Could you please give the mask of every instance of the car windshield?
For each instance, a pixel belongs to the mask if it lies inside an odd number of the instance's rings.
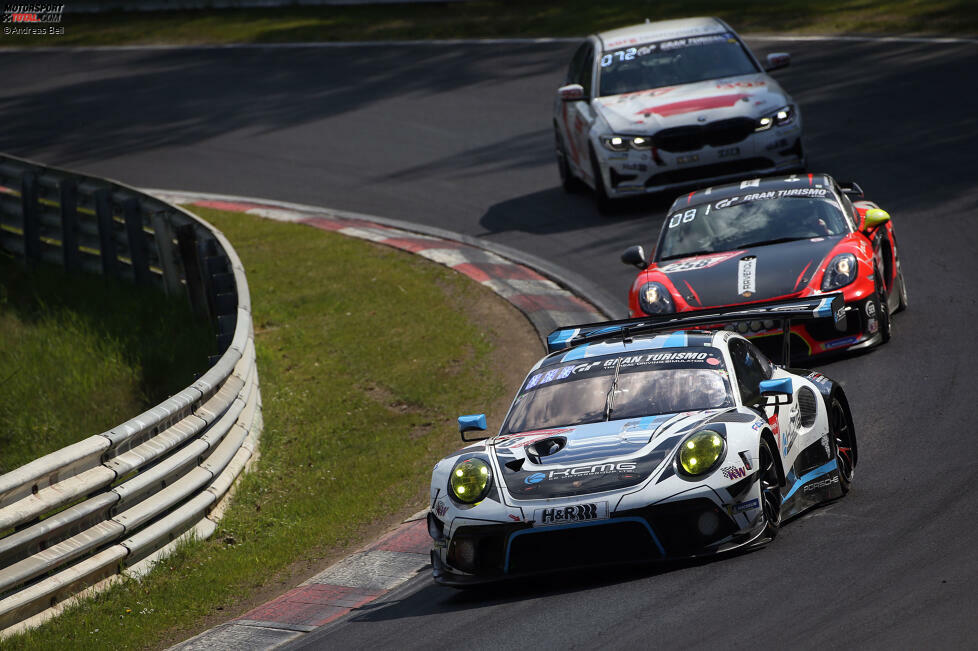
[[[602,55],[600,62],[599,96],[608,96],[670,86],[692,83],[705,80],[744,75],[758,72],[757,66],[748,55],[739,40],[731,33],[715,34],[677,39],[606,51]]]
[[[730,406],[734,404],[722,355],[717,348],[700,346],[683,348],[657,349],[634,353],[613,355],[590,360],[580,360],[547,368],[530,375],[514,402],[501,433],[508,434],[547,428]]]
[[[733,197],[683,208],[669,216],[657,258],[660,261],[802,239],[840,235],[846,233],[848,228],[844,214],[831,193],[823,188],[803,188],[796,190],[775,190]],[[809,196],[790,196],[787,192],[804,192]]]

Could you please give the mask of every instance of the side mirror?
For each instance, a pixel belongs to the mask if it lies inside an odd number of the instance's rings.
[[[790,64],[791,59],[790,54],[781,52],[783,53],[774,53],[768,54],[766,58],[765,71],[771,71],[788,67]]]
[[[784,378],[782,379],[776,379],[764,380],[759,383],[759,389],[762,396],[766,398],[771,397],[775,398],[775,405],[789,404],[792,400],[793,390],[792,382],[790,378]],[[787,399],[782,401],[782,397]]]
[[[560,87],[557,91],[562,101],[567,102],[585,100],[585,95],[583,87],[579,84],[570,84]]]
[[[481,440],[489,437],[485,436],[470,438],[466,438],[465,433],[471,431],[483,431],[487,429],[487,423],[485,414],[480,414],[476,415],[465,415],[458,417],[458,425],[462,440],[466,442]]]
[[[876,227],[890,220],[890,215],[884,210],[876,208],[877,209],[871,209],[866,212],[863,221],[863,230],[868,230]]]
[[[636,267],[641,270],[647,269],[648,265],[645,254],[644,249],[641,245],[634,245],[625,250],[621,256],[621,261],[625,264]]]
[[[852,199],[860,200],[864,198],[864,191],[859,185],[859,184],[853,181],[844,181],[839,183],[840,188],[843,193]]]

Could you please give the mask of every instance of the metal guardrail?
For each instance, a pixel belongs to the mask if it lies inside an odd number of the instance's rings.
[[[63,265],[68,272],[96,272],[163,289],[168,295],[186,294],[197,313],[212,319],[220,352],[211,367],[190,386],[147,411],[111,429],[47,455],[0,476],[0,638],[56,615],[75,595],[104,586],[124,573],[140,575],[187,536],[208,537],[215,530],[232,484],[255,454],[262,425],[260,392],[255,360],[250,298],[243,267],[231,245],[220,232],[188,212],[124,185],[0,155],[0,248],[24,258],[28,264],[44,261]]]

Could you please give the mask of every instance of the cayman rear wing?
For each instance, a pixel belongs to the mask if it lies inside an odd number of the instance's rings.
[[[629,335],[691,329],[701,326],[711,326],[754,321],[779,323],[782,328],[783,343],[782,352],[784,366],[790,363],[790,327],[792,321],[831,318],[840,332],[846,328],[845,305],[842,292],[798,299],[741,305],[728,308],[697,310],[657,316],[647,316],[629,319],[564,327],[550,333],[546,339],[549,354],[585,343],[611,339],[627,339]]]

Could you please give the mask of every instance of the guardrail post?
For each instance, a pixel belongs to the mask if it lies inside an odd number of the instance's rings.
[[[38,210],[36,174],[28,170],[21,175],[21,195],[23,226],[25,249],[25,258],[29,261],[36,261],[40,259],[40,227]]]
[[[62,227],[62,240],[63,262],[66,271],[71,272],[80,269],[80,263],[78,245],[77,187],[76,181],[69,179],[62,179],[59,183],[60,198],[59,196]]]
[[[100,245],[100,252],[103,274],[109,277],[117,278],[119,274],[112,210],[111,191],[107,189],[102,189],[95,192],[96,216],[97,216]]]
[[[187,289],[193,311],[202,318],[209,318],[208,304],[206,295],[198,250],[196,232],[193,225],[187,224],[177,228],[177,236],[178,246],[183,264]]]
[[[154,232],[154,237],[159,259],[162,267],[164,286],[167,294],[171,296],[177,296],[183,289],[181,282],[180,271],[175,254],[173,229],[165,211],[157,210],[151,213],[150,219]]]
[[[137,285],[151,285],[151,278],[148,263],[148,255],[146,249],[146,237],[142,230],[143,226],[142,214],[138,200],[133,197],[124,202],[123,211],[126,229],[131,262],[134,274],[134,278]]]

